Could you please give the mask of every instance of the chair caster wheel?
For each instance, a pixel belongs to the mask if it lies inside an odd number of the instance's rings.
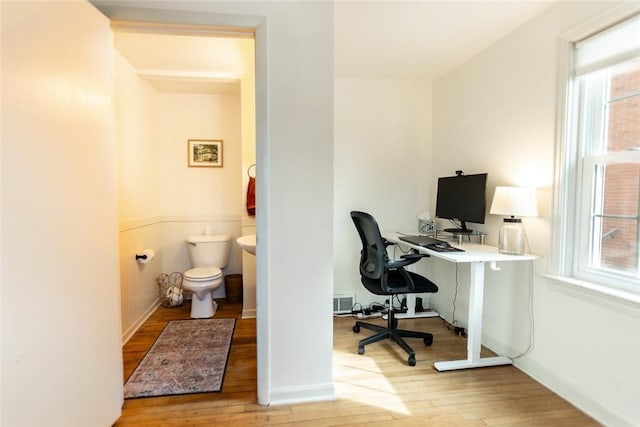
[[[354,325],[352,329],[354,333],[359,333],[360,331],[360,326],[358,325]]]
[[[416,365],[416,361],[415,356],[411,355],[410,355],[408,359],[408,362],[409,366],[414,366]]]
[[[433,336],[428,337],[424,338],[424,344],[427,346],[431,346],[433,342]]]
[[[363,355],[365,353],[365,349],[364,346],[359,346],[357,351],[359,355]],[[415,362],[414,363],[415,365]]]

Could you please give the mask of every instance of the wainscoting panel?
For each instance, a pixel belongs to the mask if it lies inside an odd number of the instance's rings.
[[[120,230],[120,260],[122,339],[124,344],[157,307],[159,303],[156,279],[162,272],[162,259],[163,255],[161,222],[149,221],[133,227],[130,226]],[[147,264],[141,264],[136,261],[135,254],[147,248],[155,251],[155,258]]]
[[[120,264],[121,298],[122,340],[125,344],[145,320],[152,314],[159,304],[156,278],[162,273],[183,272],[190,268],[185,240],[189,234],[204,234],[206,230],[213,234],[231,234],[232,241],[229,265],[222,270],[224,274],[242,273],[242,250],[234,240],[241,235],[240,217],[236,216],[186,217],[167,216],[131,221],[120,224]],[[155,250],[155,257],[149,264],[140,264],[135,259],[135,254],[147,248]],[[214,291],[214,298],[225,298],[224,285]]]

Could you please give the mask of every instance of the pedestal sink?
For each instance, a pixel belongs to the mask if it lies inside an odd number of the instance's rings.
[[[254,234],[252,235],[248,235],[242,236],[236,239],[236,241],[242,249],[254,255],[256,254],[256,235]]]

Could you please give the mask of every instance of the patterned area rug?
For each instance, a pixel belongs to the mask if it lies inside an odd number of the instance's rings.
[[[225,371],[236,319],[230,318],[223,319],[203,319],[170,321],[128,380],[124,387],[124,398],[132,398],[210,392],[220,391]]]

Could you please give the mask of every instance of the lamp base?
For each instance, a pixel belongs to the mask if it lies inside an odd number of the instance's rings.
[[[524,255],[524,231],[522,225],[521,219],[517,218],[504,218],[504,222],[499,231],[498,248],[499,253],[511,255]]]

